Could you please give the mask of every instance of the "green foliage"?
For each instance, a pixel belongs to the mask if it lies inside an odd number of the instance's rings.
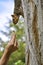
[[[26,64],[21,61],[22,60],[17,60],[19,61],[13,64],[16,65],[24,65]]]
[[[19,46],[18,50],[11,55],[7,65],[25,65],[25,40],[24,41],[23,36],[25,39],[24,31],[24,22],[20,21],[19,22],[19,23],[15,25],[11,22],[9,25],[10,27],[9,36],[9,38],[14,30],[16,33],[16,37],[18,41]],[[1,51],[0,53],[0,57],[1,57],[3,53]],[[3,47],[5,48],[6,44],[4,43]],[[10,29],[13,28],[15,30]],[[8,43],[7,41],[6,43]]]
[[[3,52],[1,50],[0,53],[0,59],[2,56]]]

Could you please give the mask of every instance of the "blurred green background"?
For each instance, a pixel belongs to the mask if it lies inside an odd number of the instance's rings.
[[[1,44],[0,44],[0,59],[2,57],[5,47],[8,43],[11,37],[12,33],[15,31],[16,34],[16,37],[18,41],[19,49],[17,51],[11,54],[10,58],[10,57],[7,65],[25,65],[25,47],[26,47],[26,43],[25,43],[25,32],[24,32],[24,27],[25,27],[23,19],[22,20],[19,19],[19,22],[15,25],[13,24],[12,20],[8,19],[9,22],[9,27],[8,26],[6,26],[6,29],[9,31],[9,33],[3,31],[0,31],[8,37],[8,40],[6,42],[1,39],[0,39],[0,42]],[[9,30],[8,29],[9,29]]]

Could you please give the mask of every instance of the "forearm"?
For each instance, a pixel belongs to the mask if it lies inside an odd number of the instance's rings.
[[[2,57],[0,60],[0,65],[6,65],[8,61],[11,54],[12,53],[18,49],[18,44],[16,40],[16,35],[13,35],[10,41],[6,47]]]
[[[1,59],[0,60],[0,65],[6,65],[10,56],[10,51],[9,53],[7,49],[5,49],[4,53]]]

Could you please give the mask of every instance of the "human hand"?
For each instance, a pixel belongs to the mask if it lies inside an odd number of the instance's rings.
[[[18,43],[16,39],[16,35],[14,33],[11,38],[11,39],[6,47],[6,48],[8,52],[9,54],[10,52],[10,54],[18,49]]]

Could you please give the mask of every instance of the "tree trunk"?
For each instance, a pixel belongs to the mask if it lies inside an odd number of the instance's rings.
[[[26,49],[26,65],[41,65],[43,60],[42,59],[41,55],[42,53],[41,49],[42,47],[43,40],[42,39],[43,35],[42,32],[43,32],[42,28],[43,30],[42,25],[42,21],[41,8],[40,0],[21,0],[22,2],[23,9],[24,13],[25,27],[26,37],[26,44],[27,42]]]
[[[43,28],[42,28],[41,37],[41,61],[42,65],[43,65]],[[41,0],[41,5],[42,13],[41,11],[42,15],[42,27],[43,27],[43,0]]]
[[[43,21],[42,23],[43,17],[43,0],[20,0],[15,0],[15,12],[14,13],[18,14],[19,13],[19,9],[20,10],[20,14],[18,15],[22,15],[24,17],[25,23],[24,22],[25,26],[26,38],[26,65],[43,65]],[[22,7],[23,5],[23,10],[21,10],[22,8]],[[22,6],[21,5],[21,1],[22,1]],[[20,7],[21,9],[17,8],[18,7]],[[41,1],[41,2],[40,3],[40,1]],[[18,6],[18,5],[19,5],[20,6]],[[23,12],[24,12],[24,13],[23,14]]]

